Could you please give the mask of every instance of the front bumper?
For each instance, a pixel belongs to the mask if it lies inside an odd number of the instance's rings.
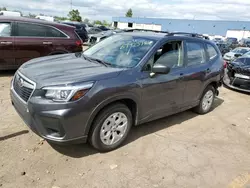
[[[250,80],[248,79],[239,78],[235,77],[232,75],[228,74],[228,69],[225,69],[225,74],[223,78],[223,83],[228,87],[232,89],[233,89],[244,92],[250,93]]]
[[[23,102],[18,96],[12,88],[11,90],[11,100],[13,105],[15,109],[23,120],[32,131],[43,138],[49,141],[56,143],[65,143],[69,144],[78,143],[85,143],[87,140],[87,134],[86,129],[88,117],[90,115],[85,112],[82,113],[79,109],[73,107],[72,104],[68,108],[67,104],[61,105],[46,102],[46,100],[33,98],[31,97],[28,103]]]

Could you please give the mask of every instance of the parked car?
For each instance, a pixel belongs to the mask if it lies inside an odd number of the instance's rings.
[[[250,92],[250,56],[248,56],[242,55],[244,56],[240,57],[233,61],[228,63],[227,65],[227,69],[226,69],[224,78],[223,80],[224,84],[230,88],[246,92]]]
[[[87,31],[89,35],[89,36],[95,34],[101,33],[102,31],[102,30],[96,27],[91,27],[93,28],[89,28]]]
[[[105,26],[101,25],[102,26],[96,26],[103,31],[106,31],[111,30]]]
[[[239,47],[237,48],[236,48],[233,50],[225,54],[223,57],[225,61],[229,62],[242,55],[250,51],[250,48],[246,47]]]
[[[88,40],[88,34],[86,30],[86,25],[84,23],[76,22],[61,22],[64,24],[73,26],[77,29],[75,29],[76,32],[79,36],[83,42],[87,42]]]
[[[21,17],[10,17],[0,16],[0,52],[1,56],[0,61],[0,70],[16,69],[20,66],[25,62],[31,59],[43,56],[76,52],[82,51],[82,42],[75,32],[73,27],[60,24],[52,22],[43,21],[38,19],[33,19]]]
[[[227,43],[223,42],[215,44],[217,45],[222,55],[223,55],[228,52],[230,51],[229,45]]]
[[[110,30],[101,32],[96,34],[90,35],[88,43],[90,45],[92,45],[101,41],[102,40],[115,34],[123,32],[123,30],[118,29],[116,30]]]
[[[240,47],[241,46],[250,47],[250,39],[248,38],[244,39],[241,39],[239,42]]]
[[[33,59],[22,65],[16,73],[11,84],[11,100],[16,110],[30,128],[37,134],[51,142],[60,143],[80,143],[88,141],[99,151],[110,151],[120,146],[127,137],[132,126],[137,125],[173,114],[192,108],[199,114],[206,114],[212,109],[215,96],[219,94],[218,90],[224,73],[222,57],[218,48],[214,43],[192,34],[188,36],[175,35],[175,33],[127,32],[111,36],[84,51],[82,55],[68,54]]]
[[[234,37],[227,37],[226,39],[226,43],[228,43],[230,45],[234,45],[238,44],[238,39]]]

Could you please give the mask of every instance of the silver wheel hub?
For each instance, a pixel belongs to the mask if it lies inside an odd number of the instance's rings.
[[[126,132],[128,124],[128,119],[126,115],[124,113],[120,112],[117,112],[112,114],[107,118],[106,118],[102,125],[100,132],[100,137],[102,142],[106,145],[112,145],[116,143],[121,140]]]
[[[214,94],[212,90],[208,90],[210,91],[207,91],[203,98],[202,103],[202,107],[204,111],[206,111],[210,109],[214,98]]]

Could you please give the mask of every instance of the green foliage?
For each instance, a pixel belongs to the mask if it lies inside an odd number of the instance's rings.
[[[68,16],[71,21],[76,21],[81,22],[82,20],[81,15],[80,17],[80,13],[76,8],[75,10],[73,9],[69,12]]]
[[[63,21],[68,19],[69,18],[65,17],[54,16],[54,19],[57,21]]]
[[[98,25],[109,26],[112,25],[105,20],[101,21],[99,20],[95,20],[94,22],[93,20],[93,25]]]
[[[92,23],[98,25],[102,25],[102,22],[100,20],[96,20]]]
[[[133,12],[131,8],[127,11],[126,16],[127,17],[132,17],[133,16]]]
[[[29,13],[28,17],[29,16],[31,18],[35,18],[37,16],[34,14]]]
[[[7,8],[5,7],[0,7],[0,11],[7,11]]]
[[[87,18],[85,18],[83,22],[85,23],[89,23],[89,19]]]

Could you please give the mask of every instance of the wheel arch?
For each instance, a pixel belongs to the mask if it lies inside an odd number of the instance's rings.
[[[133,124],[136,125],[138,121],[138,112],[139,114],[138,105],[138,100],[133,96],[121,95],[123,96],[120,96],[112,97],[104,101],[97,106],[93,111],[90,116],[88,120],[86,129],[85,130],[85,135],[88,135],[90,130],[93,123],[93,122],[97,116],[103,110],[107,107],[116,103],[122,103],[126,105],[129,109],[131,112],[133,119]]]

